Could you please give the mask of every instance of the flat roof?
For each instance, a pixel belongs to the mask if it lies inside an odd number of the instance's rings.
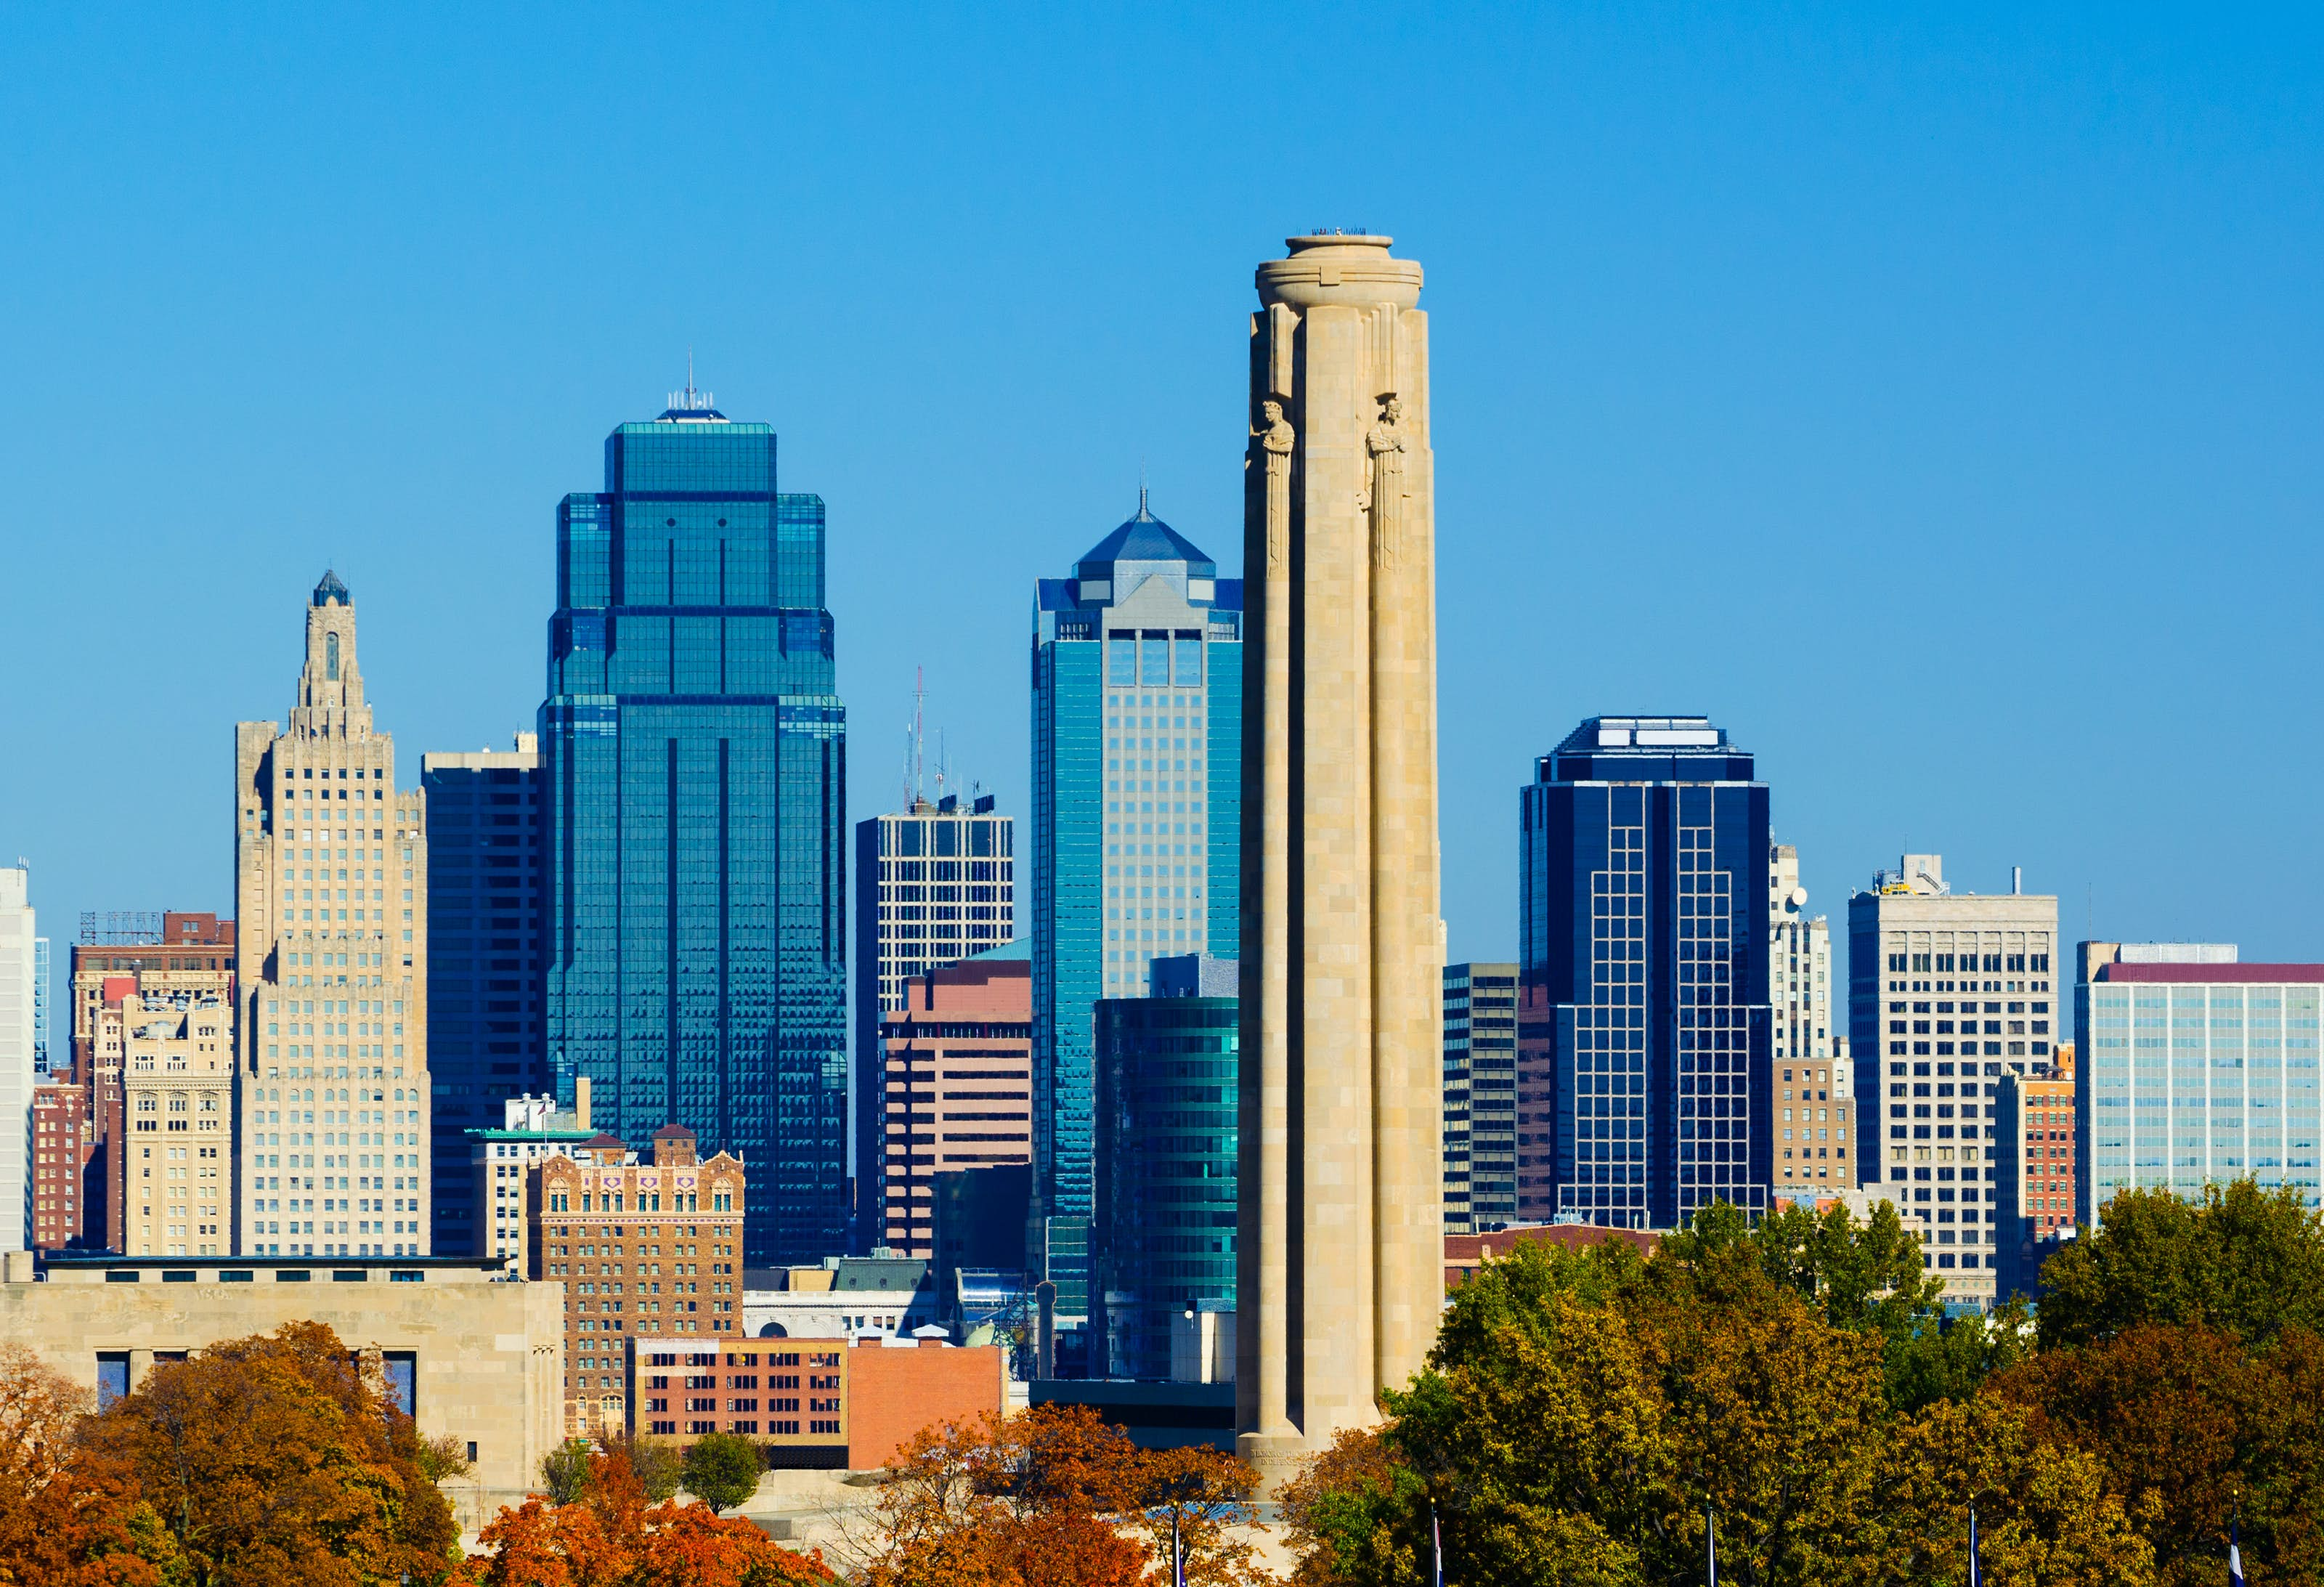
[[[2192,963],[2134,963],[2118,961],[2099,966],[2098,980],[2101,983],[2122,983],[2201,984],[2255,984],[2324,983],[2324,964]]]

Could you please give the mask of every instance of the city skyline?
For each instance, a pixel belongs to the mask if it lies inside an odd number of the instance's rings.
[[[1373,48],[1328,28],[1267,90],[1322,134],[1296,182],[1254,181],[1269,159],[1234,109],[1257,69],[1212,23],[1158,16],[1028,40],[939,23],[868,58],[836,19],[785,23],[700,12],[668,23],[435,30],[410,19],[288,19],[257,56],[180,18],[134,32],[36,16],[11,34],[24,136],[1,155],[41,246],[1,256],[24,376],[0,395],[16,618],[0,628],[12,738],[44,753],[0,758],[0,860],[25,855],[58,953],[83,909],[231,909],[208,809],[158,807],[123,779],[42,776],[37,762],[101,765],[114,703],[153,699],[144,650],[89,640],[164,609],[202,657],[187,697],[136,709],[147,748],[196,768],[226,753],[193,702],[273,697],[287,650],[265,616],[334,563],[366,599],[373,667],[397,680],[400,736],[411,752],[499,748],[530,724],[550,562],[540,503],[591,475],[597,437],[696,368],[730,408],[778,424],[796,470],[832,503],[831,604],[850,636],[838,686],[876,751],[847,816],[877,814],[918,664],[960,772],[1025,811],[1029,765],[1016,627],[1026,580],[1122,515],[1145,461],[1157,512],[1227,563],[1235,559],[1240,347],[1215,327],[1244,263],[1314,222],[1375,224],[1437,267],[1443,313],[1472,330],[1441,378],[1451,451],[1443,676],[1447,910],[1454,960],[1509,958],[1516,932],[1505,826],[1525,765],[1582,715],[1642,709],[1705,712],[1752,743],[1823,909],[1905,849],[1943,849],[1960,883],[1999,892],[2015,863],[2081,936],[2236,939],[2255,957],[2300,959],[2324,858],[2281,850],[2319,766],[2298,741],[2255,763],[2221,852],[2195,846],[2209,786],[2141,748],[2173,720],[2258,739],[2313,654],[2292,596],[2317,566],[2318,226],[2303,173],[2319,163],[2309,22],[2177,39],[2151,18],[1729,20],[1712,44],[1632,19],[1508,14],[1477,32],[1393,24],[1414,76],[1387,147],[1346,91]],[[553,242],[594,194],[636,193],[647,220],[588,250]],[[1805,671],[1724,665],[1720,651],[1748,615],[1768,640],[1824,654]],[[1654,643],[1619,603],[1558,598],[1637,577],[1640,545],[1655,552]],[[1137,314],[1061,317],[1101,255]],[[1044,110],[984,114],[980,81],[1033,82]],[[963,237],[933,275],[899,222]],[[1200,89],[1167,117],[1130,110],[1177,78]],[[91,575],[96,545],[137,573],[126,599]],[[1939,614],[1944,644],[1868,641]],[[1906,724],[1920,751],[1870,752],[1874,724]],[[2149,577],[2200,545],[2203,577]],[[932,631],[929,610],[999,614]],[[475,80],[515,84],[517,117]],[[2133,655],[2157,664],[2084,691]]]

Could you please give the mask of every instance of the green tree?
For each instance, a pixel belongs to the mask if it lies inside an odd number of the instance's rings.
[[[2038,1326],[2043,1349],[2102,1340],[2143,1324],[2196,1324],[2252,1341],[2264,1340],[2287,1324],[2324,1333],[2324,1213],[2306,1208],[2295,1186],[2264,1192],[2250,1178],[2207,1187],[2201,1203],[2191,1203],[2165,1189],[2121,1191],[2104,1209],[2100,1227],[2067,1244],[2045,1264]]]
[[[2033,1324],[2024,1303],[2018,1298],[1990,1312],[1946,1319],[1931,1314],[1918,1318],[1904,1333],[1887,1337],[1884,1365],[1890,1406],[1900,1412],[1914,1412],[1940,1400],[1966,1403],[1995,1375],[2025,1358],[2033,1348]]]
[[[1641,1272],[1613,1255],[1585,1262],[1521,1245],[1459,1290],[1430,1367],[1407,1392],[1384,1397],[1394,1418],[1384,1446],[1420,1485],[1394,1475],[1348,1502],[1309,1505],[1306,1530],[1330,1543],[1340,1581],[1399,1582],[1425,1554],[1431,1501],[1444,1534],[1449,1574],[1462,1580],[1534,1582],[1669,1581],[1700,1566],[1706,1509],[1722,1516],[1722,1554],[1736,1582],[1816,1584],[1844,1579],[1883,1408],[1877,1335],[1832,1326],[1790,1288],[1767,1278],[1748,1226],[1721,1213],[1699,1221],[1695,1237]]]
[[[560,1507],[576,1502],[583,1495],[587,1483],[592,1446],[587,1439],[571,1436],[542,1457],[541,1480],[551,1503]]]
[[[698,1438],[687,1448],[681,1466],[681,1484],[717,1514],[740,1507],[755,1494],[764,1463],[757,1444],[733,1434],[712,1433]]]
[[[2101,1464],[2089,1455],[2038,1438],[2025,1413],[1989,1398],[1969,1406],[1941,1399],[1895,1426],[1882,1444],[1875,1481],[1864,1506],[1846,1580],[1872,1587],[1960,1582],[1967,1578],[1968,1510],[1975,1504],[1979,1521],[1980,1563],[1987,1579],[2034,1587],[2141,1587],[2154,1581],[2153,1552],[2134,1529],[2118,1499],[2105,1490]]]

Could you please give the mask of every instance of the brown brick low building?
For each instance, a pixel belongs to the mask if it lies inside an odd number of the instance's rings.
[[[1448,1235],[1444,1237],[1444,1277],[1448,1294],[1498,1257],[1507,1257],[1517,1244],[1556,1245],[1573,1251],[1610,1240],[1625,1241],[1636,1247],[1642,1256],[1651,1254],[1659,1243],[1659,1235],[1649,1232],[1576,1224],[1542,1224],[1514,1227],[1476,1235]]]
[[[940,1339],[796,1339],[714,1342],[632,1334],[629,1340],[633,1386],[632,1431],[685,1443],[716,1431],[749,1437],[767,1447],[770,1464],[779,1467],[867,1470],[887,1465],[901,1445],[924,1426],[1000,1414],[1005,1404],[1006,1370],[999,1346],[955,1347]]]

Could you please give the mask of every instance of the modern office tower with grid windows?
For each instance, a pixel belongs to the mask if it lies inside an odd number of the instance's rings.
[[[778,491],[777,437],[770,424],[732,421],[689,387],[652,420],[620,424],[606,439],[604,490],[567,496],[558,512],[557,608],[549,622],[548,695],[538,721],[547,804],[546,1044],[560,1105],[571,1106],[576,1079],[591,1078],[596,1124],[627,1140],[643,1140],[671,1121],[697,1131],[705,1151],[748,1161],[753,1186],[743,1241],[753,1266],[814,1260],[844,1249],[848,1232],[844,709],[835,693],[834,623],[825,603],[825,505],[818,496]]]
[[[468,1133],[501,1124],[510,1101],[549,1089],[541,1012],[542,881],[540,861],[541,787],[537,736],[518,733],[510,750],[425,753],[421,771],[429,837],[429,1052],[435,1092],[432,1195],[435,1249],[442,1254],[490,1249],[491,1204],[477,1197]]]
[[[346,585],[327,570],[306,607],[304,657],[287,731],[272,720],[236,724],[235,1038],[238,1049],[234,1236],[236,1255],[428,1255],[427,844],[421,793],[395,788],[392,736],[375,731],[357,658],[355,610]]]
[[[1015,940],[1013,819],[996,813],[992,795],[945,795],[934,803],[915,795],[903,810],[868,818],[856,825],[853,1083],[853,1241],[859,1254],[888,1242],[892,1213],[885,1181],[888,1144],[887,1070],[883,1026],[888,1016],[904,1011],[913,979]]]
[[[1754,779],[1754,760],[1703,716],[1589,718],[1536,765],[1536,781],[1521,791],[1521,973],[1528,991],[1520,1027],[1520,1152],[1546,1158],[1519,1194],[1523,1222],[1577,1221],[1614,1227],[1671,1229],[1715,1199],[1757,1213],[1767,1206],[1772,1141],[1766,1088],[1771,1046],[1766,870],[1769,844],[1769,789]]]
[[[1516,1050],[1517,966],[1514,964],[1468,963],[1447,965],[1443,972],[1443,1190],[1445,1233],[1472,1234],[1517,1221]]]
[[[1800,881],[1798,853],[1794,844],[1774,844],[1769,860],[1770,977],[1772,1007],[1775,1128],[1772,1190],[1801,1199],[1856,1186],[1851,1070],[1846,1037],[1840,1031],[1831,965],[1831,931],[1825,916],[1806,916],[1807,891]]]
[[[2121,1190],[2166,1188],[2190,1201],[2201,1198],[2206,1186],[2249,1176],[2265,1190],[2291,1185],[2310,1210],[2324,1204],[2324,1174],[2319,1174],[2319,1008],[2324,1008],[2324,964],[2241,963],[2235,944],[2080,944],[2075,996],[2079,1214],[2085,1228],[2100,1225],[2107,1202]]]
[[[1945,880],[1941,854],[1910,853],[1849,900],[1850,1035],[1856,1069],[1859,1170],[1865,1184],[1881,1183],[1921,1239],[1924,1260],[1952,1300],[1989,1302],[1995,1297],[2000,1215],[1996,1181],[1997,1109],[2003,1075],[2048,1078],[2062,1013],[2053,978],[2057,915],[2055,896],[2023,894],[2015,869],[2009,893],[1955,892]]]
[[[1078,559],[1070,578],[1038,581],[1033,641],[1033,880],[1027,909],[1033,962],[1036,1208],[1028,1223],[1028,1268],[1056,1283],[1059,1316],[1089,1316],[1088,1231],[1093,1211],[1093,1007],[1101,997],[1143,997],[1154,957],[1201,953],[1229,959],[1239,954],[1242,581],[1222,578],[1209,556],[1152,514],[1142,490],[1138,512]]]
[[[33,1166],[28,1151],[35,1084],[36,916],[30,900],[30,872],[28,866],[0,867],[0,1250],[30,1250],[33,1229]]]

